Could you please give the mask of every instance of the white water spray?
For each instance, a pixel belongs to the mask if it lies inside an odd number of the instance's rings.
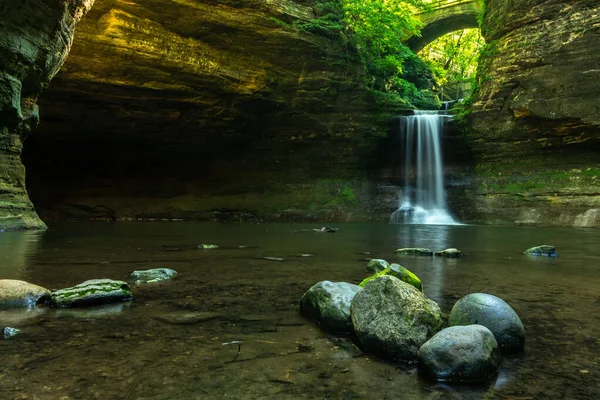
[[[399,129],[403,136],[404,158],[404,176],[405,186],[399,195],[399,207],[391,216],[390,223],[458,225],[446,208],[441,145],[441,141],[446,122],[453,117],[444,112],[415,110],[414,115],[399,117],[400,124]]]

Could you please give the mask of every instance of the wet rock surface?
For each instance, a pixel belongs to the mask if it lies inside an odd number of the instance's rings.
[[[394,251],[399,255],[416,256],[431,256],[434,254],[433,253],[430,249],[426,248],[401,248]]]
[[[381,259],[371,259],[365,269],[366,272],[372,272],[377,273],[382,271],[389,267],[390,264],[385,260]]]
[[[0,279],[0,307],[26,307],[35,305],[40,301],[44,301],[50,294],[50,290],[28,282],[18,280],[6,279]]]
[[[517,313],[504,301],[498,297],[489,294],[481,293],[472,293],[460,299],[453,307],[450,313],[448,322],[449,326],[478,324],[486,327],[493,333],[502,351],[511,352],[519,351],[523,349],[525,340],[525,333],[523,325]]]
[[[549,245],[543,245],[539,246],[536,246],[525,250],[524,254],[532,256],[541,256],[556,257],[559,255],[557,254],[555,246]]]
[[[58,290],[51,293],[49,302],[52,307],[78,307],[104,304],[117,302],[128,301],[133,298],[131,289],[126,282],[107,279],[95,279],[88,280],[72,287]]]
[[[151,283],[157,283],[163,281],[169,280],[173,278],[177,275],[177,271],[167,268],[156,268],[147,270],[134,271],[125,279],[130,283],[136,285]]]
[[[455,248],[450,248],[437,252],[433,254],[436,256],[447,258],[460,258],[466,255],[468,255],[467,254]]]
[[[303,316],[317,323],[325,330],[336,332],[353,332],[353,326],[350,313],[351,303],[355,296],[361,289],[359,286],[344,282],[338,282],[322,281],[310,288],[302,297],[300,301],[300,311]]]
[[[470,325],[468,326],[456,326],[447,328],[437,333],[420,348],[418,354],[419,369],[425,374],[437,380],[452,382],[477,382],[486,381],[498,373],[502,358],[496,339],[490,330],[480,325]]]
[[[385,358],[406,361],[410,361],[415,359],[419,348],[432,336],[439,331],[442,325],[441,313],[438,305],[424,296],[421,292],[412,286],[392,276],[382,276],[369,282],[354,298],[351,309],[354,328],[359,339],[365,350],[375,353]]]

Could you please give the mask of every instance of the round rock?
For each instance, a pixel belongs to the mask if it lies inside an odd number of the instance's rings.
[[[524,347],[525,336],[524,327],[517,313],[503,300],[493,295],[482,293],[472,293],[462,298],[455,304],[450,313],[449,318],[449,326],[480,324],[489,329],[494,335],[502,351],[511,352],[520,350]]]
[[[364,271],[377,273],[384,270],[389,267],[389,263],[385,260],[381,259],[371,259]]]
[[[471,325],[467,326],[456,326],[447,328],[439,332],[423,345],[418,351],[418,361],[420,371],[439,381],[462,382],[479,382],[487,380],[497,374],[500,366],[502,357],[496,339],[489,329],[481,325]]]
[[[16,307],[23,306],[32,306],[45,299],[50,295],[50,291],[47,289],[24,281],[7,279],[0,279],[0,306]]]
[[[370,281],[365,286],[354,298],[351,309],[354,328],[359,339],[365,350],[373,352],[385,358],[406,361],[410,361],[415,359],[419,348],[432,336],[441,329],[442,322],[441,313],[438,305],[425,297],[423,293],[412,286],[392,276],[385,275]]]
[[[302,297],[300,301],[300,311],[303,316],[319,324],[325,330],[336,332],[353,332],[353,327],[350,312],[351,303],[356,294],[362,289],[359,286],[344,282],[339,282],[321,281],[310,288]]]

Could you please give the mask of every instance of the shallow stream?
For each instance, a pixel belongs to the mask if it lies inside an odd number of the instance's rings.
[[[8,399],[364,399],[599,399],[600,391],[600,230],[516,227],[337,224],[338,233],[312,232],[318,225],[290,224],[225,225],[169,222],[76,222],[51,224],[48,232],[12,232],[0,234],[0,279],[21,279],[56,290],[95,278],[123,279],[133,270],[166,267],[179,271],[178,277],[171,282],[134,288],[134,299],[131,303],[91,309],[65,309],[0,310],[0,325],[21,328],[21,335],[0,341],[0,399]],[[349,339],[329,335],[299,315],[298,300],[309,287],[321,280],[361,282],[368,258],[381,258],[404,265],[421,277],[426,295],[438,302],[446,315],[458,299],[467,293],[481,291],[501,297],[519,313],[526,330],[525,352],[505,357],[499,376],[485,385],[444,385],[420,378],[414,365],[395,364],[361,352]],[[452,246],[471,254],[462,260],[395,256],[395,248],[417,246],[440,250]],[[559,258],[531,258],[521,254],[527,247],[550,243],[557,247]],[[219,249],[198,250],[201,243],[220,245]],[[239,355],[237,345],[221,345],[233,341],[243,341]],[[263,257],[284,258],[281,262]]]

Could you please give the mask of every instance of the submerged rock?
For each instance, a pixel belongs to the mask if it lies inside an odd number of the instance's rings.
[[[559,255],[556,253],[556,249],[555,246],[549,245],[539,245],[541,246],[537,246],[527,249],[524,253],[524,254],[534,256],[541,256],[556,257]]]
[[[373,272],[377,273],[384,270],[390,266],[390,265],[386,260],[380,259],[371,259],[365,269],[365,271],[369,272]]]
[[[453,307],[450,313],[448,322],[449,326],[478,324],[486,327],[493,333],[502,351],[517,351],[523,349],[525,338],[525,333],[523,325],[517,314],[508,304],[498,297],[489,294],[481,293],[472,293],[460,299]]]
[[[429,249],[425,248],[403,248],[395,250],[396,254],[400,255],[421,256],[432,256],[433,252]]]
[[[387,275],[396,277],[402,281],[411,285],[423,293],[423,287],[422,283],[418,277],[413,273],[409,270],[398,264],[393,263],[388,267],[381,271],[363,280],[359,285],[360,287],[364,287],[368,282],[381,276]]]
[[[43,301],[50,295],[50,290],[34,284],[25,281],[8,279],[0,279],[0,306],[18,307],[21,306],[31,306]]]
[[[4,338],[8,338],[13,337],[21,333],[21,330],[16,328],[9,327],[5,327],[3,330],[3,332]]]
[[[468,326],[456,326],[447,328],[439,332],[428,341],[419,349],[418,356],[419,369],[426,374],[440,381],[460,382],[478,382],[487,380],[498,373],[502,357],[496,340],[492,332],[487,328],[481,325],[470,325]]]
[[[433,255],[447,258],[460,258],[466,255],[468,255],[467,254],[455,248],[450,248],[437,252],[436,251]]]
[[[351,303],[356,294],[362,289],[359,286],[344,282],[339,282],[321,281],[310,288],[302,297],[300,301],[300,311],[303,316],[319,324],[325,330],[337,332],[353,332],[353,327],[352,320],[350,314]]]
[[[154,269],[134,271],[125,279],[129,282],[136,285],[150,283],[155,283],[171,279],[177,275],[177,271],[167,268],[157,268]]]
[[[131,289],[126,282],[107,279],[92,279],[72,287],[58,290],[51,293],[50,298],[50,304],[55,307],[72,307],[96,305],[132,300],[132,294]]]
[[[313,229],[313,231],[317,232],[330,233],[334,233],[338,231],[338,228],[324,227],[323,227],[319,229]]]
[[[436,303],[426,298],[423,293],[412,286],[392,276],[385,275],[372,280],[357,294],[352,302],[351,311],[353,325],[357,335],[365,350],[376,353],[385,358],[407,361],[414,360],[420,347],[432,336],[440,330],[442,324],[441,311]]]
[[[200,244],[199,246],[198,244],[198,249],[215,249],[220,247],[218,245],[210,244]]]

